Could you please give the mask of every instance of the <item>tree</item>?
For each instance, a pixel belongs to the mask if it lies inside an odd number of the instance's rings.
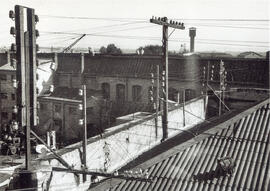
[[[122,54],[122,53],[121,49],[116,47],[115,44],[108,44],[106,48],[103,46],[100,48],[100,53],[103,54]]]
[[[143,52],[143,54],[148,55],[162,55],[163,53],[163,51],[162,46],[158,45],[147,45],[143,47],[139,47],[137,50],[137,53],[139,53]],[[181,55],[178,52],[174,51],[168,51],[168,54],[171,55]]]
[[[143,46],[144,54],[149,55],[162,55],[162,46],[158,45],[148,45],[144,47]]]
[[[100,51],[101,54],[106,54],[107,52],[107,51],[106,47],[102,46],[99,51]]]

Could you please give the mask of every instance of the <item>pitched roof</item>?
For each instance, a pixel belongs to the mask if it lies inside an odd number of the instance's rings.
[[[250,55],[251,56],[255,58],[262,57],[264,57],[260,54],[255,52],[249,51],[245,52],[243,52],[238,55],[237,57],[241,58],[245,58],[245,57]]]
[[[204,190],[255,190],[266,191],[270,190],[270,98],[263,102],[239,114],[231,119],[227,119],[223,124],[224,126],[217,125],[199,136],[192,141],[188,141],[175,147],[169,149],[165,153],[157,155],[154,159],[146,161],[138,166],[144,169],[148,169],[150,178],[154,179],[152,183],[133,180],[125,180],[120,182],[109,190],[114,191],[159,191]],[[217,159],[222,157],[230,157],[236,162],[235,170],[232,174],[220,173],[218,166]]]
[[[78,73],[80,73],[81,69],[81,54],[76,53],[68,54],[59,53],[58,56],[58,66],[57,71],[60,72]]]
[[[115,76],[138,77],[144,77],[149,78],[151,72],[156,72],[156,66],[159,65],[161,71],[161,65],[162,61],[161,56],[149,56],[127,55],[120,55],[116,56],[110,55],[98,55],[92,56],[88,54],[84,54],[84,60],[85,64],[84,69],[84,74],[90,76],[94,76],[98,75],[103,76]],[[199,69],[196,67],[197,63],[197,59],[192,59],[181,57],[169,57],[169,75],[172,77],[180,77],[184,79],[190,79],[194,77],[194,76],[198,76],[199,81]],[[58,59],[58,67],[57,72],[74,73],[80,74],[81,68],[81,54],[59,54]]]

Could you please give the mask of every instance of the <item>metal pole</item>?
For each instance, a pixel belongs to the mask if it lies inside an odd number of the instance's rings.
[[[165,83],[163,93],[164,102],[163,107],[162,127],[163,129],[163,139],[161,140],[166,140],[164,139],[168,138],[168,27],[169,26],[163,25],[163,64],[162,62],[163,66],[162,71],[165,78]],[[167,22],[167,18],[163,18],[165,19],[165,22]]]
[[[219,98],[220,96],[219,103],[219,117],[221,114],[221,105],[222,107],[221,102],[222,96],[221,89],[221,85],[220,87],[220,91]]]
[[[206,85],[207,83],[206,88],[207,93],[208,95],[208,90],[209,80],[210,66],[210,61],[208,61],[207,66],[207,78]]]
[[[207,74],[206,81],[206,85],[205,92],[206,90],[205,97],[206,95],[205,100],[205,114],[207,114],[207,100],[208,92],[209,80],[210,66],[210,61],[208,61],[207,64],[207,72],[206,76]]]
[[[184,128],[186,124],[185,123],[185,88],[183,91],[183,126]]]
[[[86,154],[87,154],[86,148],[87,144],[87,113],[86,108],[87,110],[86,94],[86,85],[82,85],[83,93],[83,126],[84,130],[83,139],[83,160],[84,170],[88,169],[87,168]],[[83,180],[85,183],[86,179],[86,175],[83,176]]]
[[[158,121],[159,105],[159,65],[157,65],[157,69],[156,84],[157,84],[156,87],[157,87],[156,92],[156,110],[155,125],[155,134],[157,139],[158,135]]]
[[[0,94],[0,111],[2,111],[2,97],[1,96],[3,95]],[[0,113],[0,124],[2,127],[2,113]],[[1,85],[2,81],[0,78],[0,93],[2,92]],[[2,129],[0,129],[0,133],[2,133]]]

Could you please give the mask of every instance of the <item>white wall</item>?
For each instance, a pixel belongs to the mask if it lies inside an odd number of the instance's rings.
[[[110,163],[107,172],[113,172],[151,148],[155,145],[159,144],[162,137],[161,116],[158,117],[158,135],[156,138],[155,133],[154,118],[148,120],[144,119],[136,119],[131,122],[116,126],[109,129],[110,132],[124,128],[119,132],[98,140],[87,145],[87,166],[90,171],[104,171],[105,154],[103,149],[106,141],[108,145]],[[169,112],[168,119],[168,127],[169,137],[173,136],[181,132],[181,129],[187,129],[201,122],[205,119],[204,106],[204,99],[198,99],[191,102],[187,103],[185,107],[186,125],[187,126],[183,127],[183,111],[181,106]],[[90,183],[89,175],[87,183],[77,185],[75,176],[71,173],[53,172],[53,174],[50,185],[50,190],[58,190],[60,185],[64,185],[60,188],[71,190],[86,190]],[[76,149],[62,155],[63,159],[65,160],[76,169],[81,169],[81,165],[80,152]],[[62,166],[57,160],[54,159],[50,161],[47,160],[42,162],[42,164],[49,164],[53,166]],[[139,124],[130,125],[137,122]],[[75,144],[69,147],[77,146]],[[70,184],[70,188],[66,186]],[[74,186],[74,189],[71,187]],[[130,126],[130,128],[126,127]]]

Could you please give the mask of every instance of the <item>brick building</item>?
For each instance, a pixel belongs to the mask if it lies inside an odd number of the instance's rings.
[[[12,60],[14,61],[14,55],[9,53],[10,52],[8,52],[0,54],[0,105],[1,111],[0,120],[0,124],[5,123],[6,123],[12,119],[12,106],[16,105],[16,88],[14,88],[13,82],[16,81],[16,62],[11,62]],[[51,64],[52,62],[51,57],[53,54],[49,56],[49,57],[45,55],[41,55],[39,60],[41,64],[38,66],[37,73],[38,78],[37,81],[38,95],[40,95],[44,92],[48,90],[50,86],[53,82],[53,72],[51,69]]]
[[[109,112],[113,115],[108,118],[121,116],[138,111],[150,111],[153,105],[150,103],[149,90],[151,86],[151,77],[150,73],[156,73],[157,64],[161,71],[161,56],[127,55],[97,55],[93,56],[89,54],[62,54],[46,53],[44,54],[38,54],[38,58],[43,60],[54,61],[57,67],[56,71],[49,76],[49,78],[40,80],[40,85],[46,89],[39,91],[43,93],[48,89],[49,85],[53,83],[56,89],[59,88],[70,89],[71,93],[75,89],[79,89],[82,83],[86,84],[88,90],[101,90],[104,99],[111,103]],[[204,68],[207,70],[207,66],[210,65],[209,75],[214,75],[209,79],[209,83],[215,90],[219,90],[219,70],[220,58],[212,57],[209,58],[198,55],[193,55],[184,57],[174,56],[169,58],[169,99],[175,101],[183,102],[183,91],[185,91],[185,100],[189,100],[202,94],[207,89],[202,86],[207,76],[203,74]],[[256,88],[269,88],[269,60],[267,59],[222,57],[227,73],[227,88],[237,88],[241,87]],[[4,108],[15,104],[15,98],[14,89],[10,88],[15,71],[9,64],[9,54],[1,54],[0,61],[1,65],[0,73],[2,73],[1,78],[1,108],[1,118],[10,119],[12,115],[10,111],[5,112]],[[102,109],[104,114],[107,106]],[[41,79],[46,72],[42,73]],[[69,97],[59,97],[63,99]],[[96,124],[101,124],[101,122],[96,122]],[[5,85],[8,81],[9,86]]]
[[[144,56],[130,55],[110,56],[100,55],[94,56],[87,54],[83,55],[79,54],[58,54],[58,70],[57,68],[54,82],[55,86],[60,87],[77,88],[83,80],[89,89],[93,89],[102,90],[104,98],[113,102],[113,113],[117,116],[123,115],[137,111],[148,111],[151,107],[150,103],[149,90],[151,86],[151,77],[150,73],[154,73],[155,76],[157,65],[161,66],[161,56]],[[201,84],[196,59],[190,58],[185,59],[176,57],[169,59],[169,72],[170,76],[169,83],[169,99],[176,101],[178,92],[180,96],[180,100],[182,100],[182,93],[184,89],[186,92],[186,101],[200,95]],[[194,75],[198,77],[196,80]]]
[[[3,54],[0,54],[0,108],[1,112],[0,117],[0,124],[6,123],[10,122],[9,121],[12,117],[12,108],[16,103],[16,90],[13,86],[12,84],[12,80],[16,78],[15,68],[10,64],[10,55],[7,53]]]
[[[40,116],[40,120],[38,128],[34,131],[41,135],[46,135],[46,132],[52,130],[56,131],[58,140],[66,143],[78,140],[83,134],[83,126],[79,124],[79,120],[83,118],[82,114],[82,110],[79,109],[79,105],[82,104],[81,97],[78,93],[80,89],[57,87],[54,92],[37,97],[40,107],[38,112],[38,116]],[[92,136],[101,133],[102,129],[98,129],[103,125],[107,125],[104,122],[108,116],[106,112],[102,111],[103,108],[106,107],[106,103],[102,99],[101,92],[93,90],[87,90],[87,116],[88,136]]]
[[[58,66],[56,73],[54,82],[56,86],[62,87],[75,88],[79,86],[82,81],[86,84],[88,88],[93,89],[102,90],[104,98],[113,102],[116,109],[113,113],[119,116],[138,111],[146,111],[151,108],[149,96],[149,89],[151,85],[151,77],[150,73],[156,73],[156,66],[159,65],[161,71],[161,56],[121,55],[116,56],[108,55],[97,55],[93,56],[89,54],[57,54],[59,68]],[[209,64],[209,75],[213,75],[209,79],[209,83],[215,91],[219,89],[219,70],[221,58],[213,57],[206,57],[198,55],[192,55],[185,57],[174,56],[169,58],[169,99],[175,101],[179,99],[180,103],[183,99],[183,91],[185,91],[185,99],[188,100],[201,95],[203,91],[206,91],[206,87],[201,85],[206,81],[207,76],[203,74],[203,70],[207,70]],[[222,57],[227,73],[227,88],[249,87],[250,88],[269,88],[269,60],[265,59],[250,59],[227,57]]]

